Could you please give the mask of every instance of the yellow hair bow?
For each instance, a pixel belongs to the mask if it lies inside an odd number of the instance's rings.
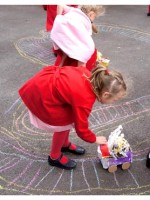
[[[96,60],[102,67],[107,68],[108,68],[108,67],[110,60],[106,58],[103,57],[101,52],[97,51],[97,60]]]

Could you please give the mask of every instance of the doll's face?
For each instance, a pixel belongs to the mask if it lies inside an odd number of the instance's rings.
[[[122,99],[126,94],[126,92],[122,91],[121,91],[115,95],[111,95],[110,93],[105,91],[105,92],[102,93],[100,98],[100,102],[103,104],[111,104],[117,101]]]

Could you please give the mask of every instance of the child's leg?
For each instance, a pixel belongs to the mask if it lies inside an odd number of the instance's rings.
[[[63,147],[68,147],[69,145],[69,149],[72,150],[74,150],[78,147],[76,145],[70,142],[69,137],[70,130],[69,129],[67,134],[66,132],[66,137],[64,142]]]
[[[81,66],[86,67],[86,63],[84,63],[80,61],[78,61],[78,66]]]
[[[64,131],[60,132],[55,132],[53,136],[52,145],[50,153],[50,156],[48,156],[48,163],[53,166],[60,167],[58,168],[66,169],[70,170],[75,168],[76,166],[76,162],[72,160],[67,158],[67,157],[62,154],[61,149],[63,145],[66,138],[66,136],[68,133],[68,131]]]
[[[85,149],[82,147],[78,146],[73,143],[70,142],[69,138],[69,134],[70,130],[68,130],[68,134],[66,131],[65,137],[66,137],[64,141],[64,143],[61,150],[63,152],[70,152],[74,154],[81,155],[85,153]]]
[[[67,57],[67,55],[63,52],[61,61],[59,65],[61,68],[63,66],[64,62]]]
[[[94,33],[98,33],[98,30],[95,24],[93,22],[92,25],[92,30]]]
[[[53,135],[52,144],[50,153],[50,157],[54,160],[58,159],[61,155],[62,153],[61,154],[61,149],[65,141],[67,134],[68,136],[68,131],[64,131],[60,132],[55,132]],[[64,156],[63,156],[61,160],[60,159],[61,164],[62,162],[63,164],[68,162],[68,158]]]

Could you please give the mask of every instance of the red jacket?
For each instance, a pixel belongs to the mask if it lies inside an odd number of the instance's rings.
[[[73,67],[69,66],[63,67],[49,66],[44,68],[33,77],[24,84],[19,91],[20,96],[29,110],[41,120],[46,123],[51,125],[58,126],[62,126],[74,123],[76,131],[79,137],[88,142],[93,143],[95,142],[96,138],[95,134],[88,128],[88,118],[91,111],[94,103],[96,99],[96,96],[93,91],[91,83],[86,79],[85,75],[89,77],[91,73],[89,70],[84,67]]]
[[[97,56],[97,50],[96,48],[93,54],[92,54],[90,58],[87,62],[86,64],[86,68],[91,71],[91,70],[95,68],[96,64]],[[64,61],[63,66],[74,66],[76,67],[78,63],[78,61],[72,58],[69,58],[68,55]],[[53,48],[53,50],[57,55],[54,65],[57,66],[59,66],[61,62],[62,58],[62,56],[63,52],[59,49],[60,50],[54,50]]]

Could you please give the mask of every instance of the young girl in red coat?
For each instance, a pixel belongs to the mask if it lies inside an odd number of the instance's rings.
[[[74,127],[78,136],[83,140],[90,143],[103,144],[107,142],[105,137],[101,136],[97,136],[88,128],[88,118],[92,109],[92,107],[96,99],[103,104],[108,104],[118,100],[124,97],[126,93],[126,85],[121,74],[114,71],[109,71],[99,65],[91,72],[83,66],[76,67],[68,66],[63,67],[53,66],[49,66],[44,68],[24,84],[19,91],[21,97],[28,109],[31,123],[37,128],[51,132],[54,132],[52,142],[50,153],[48,160],[50,165],[66,169],[72,169],[76,167],[76,162],[63,155],[65,151],[81,155],[85,153],[85,149],[70,142],[69,137],[70,128]]]
[[[57,6],[57,15],[54,22],[51,32],[51,38],[53,42],[54,50],[58,52],[55,53],[59,54],[61,50],[62,53],[61,58],[61,62],[55,62],[55,65],[64,66],[66,65],[65,61],[68,57],[73,59],[77,61],[76,67],[77,66],[86,66],[86,64],[91,57],[93,55],[96,53],[95,49],[95,45],[93,40],[92,37],[92,24],[96,16],[98,16],[104,13],[104,9],[102,6],[98,5],[84,5],[79,7],[81,8],[75,8],[64,5],[62,6],[58,5],[60,6]],[[63,15],[61,14],[64,13]]]

